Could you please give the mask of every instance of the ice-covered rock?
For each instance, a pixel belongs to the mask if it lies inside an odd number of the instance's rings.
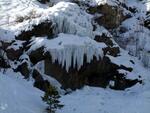
[[[31,46],[29,50],[28,51],[29,53],[41,47],[44,47],[44,51],[47,52],[48,50],[52,58],[52,62],[54,63],[54,62],[58,61],[59,64],[66,68],[67,72],[72,65],[73,62],[73,68],[74,66],[74,69],[77,64],[77,68],[80,69],[84,62],[84,57],[85,55],[87,59],[86,59],[89,64],[95,55],[96,59],[97,57],[97,61],[98,60],[103,57],[103,53],[102,49],[106,47],[107,46],[103,43],[98,43],[95,41],[87,37],[79,37],[74,35],[60,34],[59,33],[58,37],[50,40],[43,38],[33,38],[33,42],[31,42]]]
[[[39,8],[40,9],[36,8],[34,10],[28,11],[24,11],[24,15],[19,14],[15,16],[18,16],[14,22],[14,24],[11,24],[7,26],[6,31],[11,31],[13,35],[8,36],[14,38],[14,35],[19,39],[26,36],[27,38],[32,36],[34,36],[32,35],[39,36],[40,33],[44,35],[52,36],[51,33],[52,32],[56,35],[63,32],[63,33],[74,34],[81,36],[87,36],[91,38],[93,38],[94,37],[92,21],[92,15],[91,15],[80,9],[80,8],[77,4],[68,2],[60,2],[55,5],[54,6],[44,10]],[[20,19],[18,23],[18,18],[21,18],[21,22],[20,23]],[[46,29],[42,31],[41,31],[38,29]],[[45,23],[49,25],[47,27],[45,24]],[[6,37],[6,34],[3,35]]]

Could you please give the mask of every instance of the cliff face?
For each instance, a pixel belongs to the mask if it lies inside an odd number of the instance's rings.
[[[42,77],[42,73],[53,77],[61,83],[63,88],[65,89],[69,88],[74,89],[83,87],[85,85],[104,87],[110,86],[108,87],[119,90],[125,89],[134,85],[139,82],[141,84],[141,78],[135,70],[137,70],[135,65],[137,65],[134,56],[139,58],[146,67],[150,67],[149,56],[149,37],[150,33],[149,28],[149,14],[147,2],[145,1],[113,0],[79,0],[51,1],[43,1],[45,0],[37,2],[31,1],[28,4],[28,8],[24,7],[17,7],[15,13],[12,6],[12,10],[8,10],[8,15],[3,14],[2,16],[0,29],[1,49],[1,53],[4,53],[4,57],[8,61],[4,61],[6,66],[0,65],[1,67],[10,68],[17,72],[21,72],[27,79],[30,75],[34,75],[36,86],[39,86],[43,91],[44,88],[37,85],[37,81],[40,84],[46,82]],[[44,66],[38,65],[41,60],[45,62]],[[40,71],[33,74],[36,70]],[[20,3],[16,0],[16,4]],[[9,14],[9,21],[7,17]],[[45,69],[45,72],[41,71]],[[41,2],[45,4],[40,4]]]

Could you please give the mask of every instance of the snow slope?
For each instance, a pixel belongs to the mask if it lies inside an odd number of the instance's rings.
[[[144,81],[143,85],[136,85],[135,87],[128,89],[125,91],[116,91],[108,89],[89,87],[87,86],[80,90],[78,90],[70,94],[64,95],[63,94],[60,100],[65,105],[62,109],[57,111],[56,113],[149,113],[150,109],[149,107],[150,105],[150,76],[149,78],[150,71],[146,69],[141,66],[140,62],[135,65],[136,70],[134,70],[137,74],[141,75],[142,74]],[[0,113],[44,113],[44,108],[45,110],[46,106],[42,101],[40,97],[44,94],[43,93],[37,89],[32,87],[32,82],[30,81],[23,80],[20,74],[12,72],[13,71],[8,71],[4,74],[0,73]]]
[[[114,91],[107,89],[105,90],[100,88],[88,87],[83,88],[85,89],[79,90],[78,90],[69,95],[64,96],[61,100],[65,105],[65,107],[57,113],[149,113],[150,109],[149,107],[150,105],[150,91],[145,91],[140,93],[132,91],[120,92]]]
[[[150,71],[142,67],[140,62],[137,61],[137,65],[134,67],[137,68],[133,71],[137,74],[142,75],[144,81],[143,85],[137,85],[124,91],[115,91],[108,88],[105,89],[101,88],[91,87],[85,86],[83,89],[79,90],[76,91],[70,94],[66,95],[61,98],[62,103],[65,105],[63,109],[58,111],[58,113],[150,113],[150,75]]]
[[[137,57],[142,61],[144,66],[146,67],[150,67],[150,56],[149,52],[150,48],[150,38],[149,40],[150,34],[150,30],[148,28],[144,27],[144,20],[146,20],[146,14],[149,10],[150,12],[150,1],[148,0],[136,1],[138,0],[127,0],[126,2],[127,6],[129,6],[133,8],[136,8],[137,12],[132,16],[134,17],[129,18],[122,22],[120,27],[124,28],[127,30],[121,33],[120,34],[118,39],[116,39],[119,45],[128,51],[129,51],[129,54]]]
[[[35,0],[0,0],[0,22],[1,20],[0,26],[11,23],[15,14],[17,13],[15,12],[20,12],[20,13],[25,10],[30,10],[30,8],[46,8],[46,6],[44,5],[42,5]]]
[[[14,9],[16,10],[16,13],[10,15],[9,19],[12,21],[8,22],[7,23],[7,18],[4,23],[2,18],[1,20],[0,18],[0,22],[5,24],[0,25],[3,30],[0,31],[0,34],[3,34],[3,38],[1,35],[0,39],[4,39],[4,36],[6,41],[7,37],[11,37],[8,39],[14,39],[15,36],[14,35],[18,36],[21,32],[22,31],[32,30],[33,29],[33,25],[37,25],[42,22],[46,20],[48,20],[52,21],[55,27],[55,34],[62,33],[76,34],[82,36],[88,36],[92,38],[94,37],[93,28],[91,21],[92,16],[81,10],[79,6],[73,3],[67,2],[61,2],[59,3],[58,3],[52,7],[46,9],[37,7],[35,6],[28,7],[28,8],[22,11],[22,13],[20,13],[20,10],[22,10],[18,8]],[[19,19],[17,18],[27,18],[25,17],[29,16],[29,18],[20,23],[16,21]],[[7,31],[8,33],[6,34],[5,32]],[[6,15],[4,16],[6,19]]]
[[[0,113],[43,113],[46,106],[42,101],[41,96],[44,94],[41,91],[33,87],[32,82],[28,82],[28,81],[23,79],[22,75],[15,73],[11,71],[8,71],[4,74],[0,73]]]

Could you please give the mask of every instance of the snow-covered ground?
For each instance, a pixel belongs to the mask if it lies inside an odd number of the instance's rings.
[[[141,66],[140,61],[139,64],[135,65],[136,70],[134,72],[140,75],[143,74],[142,76],[144,81],[143,85],[137,85],[131,88],[124,91],[115,91],[108,88],[104,89],[102,88],[90,87],[86,86],[82,89],[66,95],[62,95],[61,99],[60,99],[63,104],[66,105],[62,109],[57,111],[56,113],[149,113],[150,109],[149,107],[150,105],[150,75],[149,77],[150,71],[146,69]],[[20,74],[19,73],[15,73],[12,71],[8,70],[5,74],[0,73],[0,113],[45,113],[44,109],[46,108],[46,105],[42,102],[41,97],[44,93],[40,91],[32,86],[32,82],[30,81],[24,80]]]
[[[61,101],[65,104],[64,108],[57,113],[149,113],[150,111],[150,107],[149,109],[150,103],[150,91],[144,91],[139,92],[133,91],[124,91],[126,92],[115,91],[108,89],[95,88],[89,87],[85,87],[84,89],[80,90],[78,90],[69,95],[62,97]]]
[[[26,81],[28,80],[23,79],[22,75],[13,72],[13,71],[10,70],[5,73],[6,74],[0,73],[0,113],[43,113],[45,110],[46,105],[43,102],[41,98],[42,95],[43,97],[43,92],[33,87],[32,82]]]
[[[20,13],[25,10],[30,10],[30,8],[46,8],[46,6],[44,5],[42,5],[35,0],[0,0],[0,23],[1,21],[0,26],[7,24],[9,24],[13,22],[12,20],[13,16],[17,13]]]
[[[63,109],[58,111],[58,113],[150,113],[150,71],[146,69],[141,66],[140,62],[136,61],[138,62],[136,66],[134,67],[136,68],[135,73],[136,73],[143,76],[144,83],[142,84],[144,85],[137,85],[124,91],[115,91],[108,88],[104,89],[103,88],[89,87],[87,86],[80,90],[78,90],[61,98],[62,103],[65,105]]]

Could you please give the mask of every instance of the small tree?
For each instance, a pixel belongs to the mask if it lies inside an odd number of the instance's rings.
[[[59,100],[60,96],[58,92],[55,87],[49,85],[47,89],[47,90],[42,98],[42,100],[48,104],[48,105],[47,109],[46,109],[48,113],[56,113],[54,112],[58,109],[60,109],[64,106],[62,105],[61,105]]]

